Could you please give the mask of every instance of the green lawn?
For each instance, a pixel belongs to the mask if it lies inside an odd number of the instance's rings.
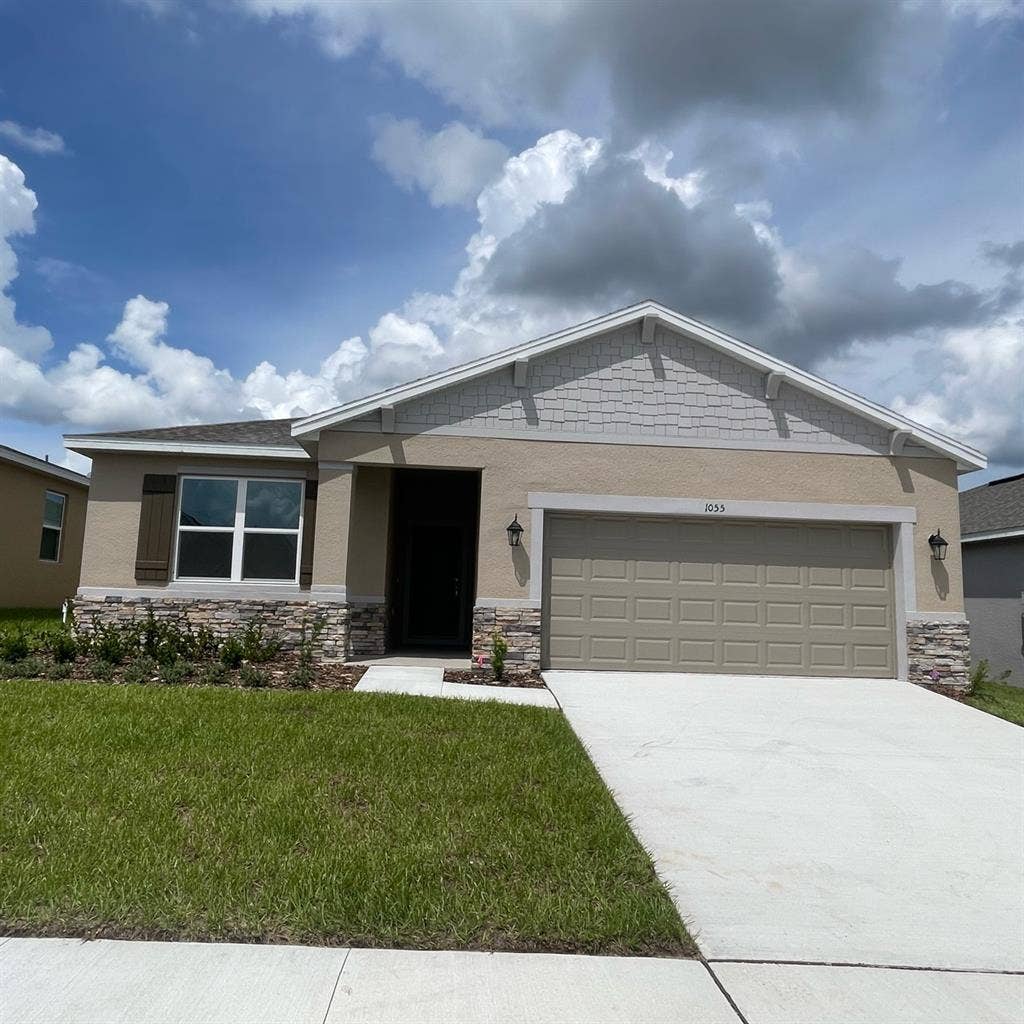
[[[693,955],[694,947],[642,849],[561,714],[552,710],[394,696],[16,681],[0,684],[0,932],[279,941],[434,948],[473,948]]]
[[[970,697],[965,698],[965,702],[979,709],[1024,727],[1024,689],[988,681],[976,684]]]
[[[0,608],[0,628],[7,626],[22,627],[32,630],[44,630],[62,627],[61,609],[41,608]]]

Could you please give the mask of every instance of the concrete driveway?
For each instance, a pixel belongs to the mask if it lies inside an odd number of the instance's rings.
[[[906,683],[884,681],[695,676],[664,674],[548,672],[544,676],[657,866],[708,960],[763,960],[1009,971],[1024,970],[1024,730]]]

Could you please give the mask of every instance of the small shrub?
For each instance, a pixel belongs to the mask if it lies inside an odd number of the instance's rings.
[[[214,654],[217,649],[217,641],[213,632],[209,627],[201,626],[191,636],[192,642],[189,656],[191,660],[203,660]]]
[[[155,659],[146,655],[140,655],[127,665],[123,673],[124,682],[135,684],[149,683],[157,674],[159,666]]]
[[[996,677],[989,676],[990,668],[987,659],[981,659],[970,671],[968,692],[972,694],[981,686],[992,683],[1005,685],[1012,674],[1011,670],[1006,670]]]
[[[161,682],[166,685],[181,685],[187,681],[191,676],[192,672],[191,666],[183,660],[179,659],[165,664],[161,664],[159,670],[159,677]]]
[[[18,662],[29,656],[30,648],[28,637],[24,629],[4,629],[0,634],[0,660],[8,662]]]
[[[19,660],[6,661],[2,665],[2,678],[12,679],[23,678],[35,678],[48,675],[46,663],[40,659],[32,656],[27,656]]]
[[[240,680],[243,686],[253,688],[258,688],[269,687],[271,680],[267,672],[247,663],[242,665],[239,674]]]
[[[493,633],[491,648],[491,664],[496,680],[501,680],[503,677],[505,662],[508,649],[508,645],[502,633],[498,629]]]
[[[298,655],[298,665],[289,677],[288,681],[291,686],[306,689],[310,688],[315,680],[315,663],[314,650],[316,641],[324,627],[323,617],[318,617],[308,629],[305,618],[301,625]]]
[[[115,676],[117,666],[113,663],[102,658],[96,658],[92,663],[90,667],[90,675],[95,680],[108,682],[113,680]]]
[[[219,658],[223,665],[231,669],[238,668],[241,664],[245,657],[245,652],[241,641],[237,638],[233,637],[229,637],[221,646],[219,652]]]
[[[198,676],[198,682],[202,685],[214,686],[219,685],[223,685],[229,682],[229,670],[225,665],[219,662],[213,662],[203,665]]]
[[[63,629],[50,634],[48,644],[49,652],[57,664],[67,664],[75,661],[78,653],[78,643],[75,637],[69,630]]]
[[[106,662],[115,666],[122,664],[130,652],[138,646],[138,635],[133,627],[114,624],[96,625],[90,646],[91,652],[96,660]]]
[[[72,665],[67,662],[58,662],[49,670],[49,676],[54,679],[67,679],[71,677],[72,671]]]
[[[261,623],[252,620],[245,627],[241,635],[241,642],[245,660],[257,663],[263,663],[271,660],[279,653],[281,646],[281,641],[266,636]]]

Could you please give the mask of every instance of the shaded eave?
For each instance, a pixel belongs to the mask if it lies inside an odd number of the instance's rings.
[[[402,385],[396,386],[296,421],[291,428],[292,436],[305,447],[318,439],[319,431],[333,428],[386,407],[409,401],[510,366],[519,360],[529,359],[647,319],[707,345],[765,373],[779,375],[775,379],[816,395],[867,420],[887,428],[892,432],[894,449],[897,453],[909,439],[955,461],[960,472],[986,468],[987,457],[976,449],[904,417],[899,414],[713,328],[675,312],[654,301],[648,300],[566,329]]]
[[[65,448],[86,455],[107,452],[132,452],[156,454],[180,454],[201,456],[236,457],[308,461],[313,457],[304,447],[176,440],[164,440],[86,435],[64,435]]]

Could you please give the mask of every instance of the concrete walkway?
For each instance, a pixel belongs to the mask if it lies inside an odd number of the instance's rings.
[[[0,946],[0,1020],[5,1024],[269,1024],[310,1024],[472,1022],[481,1024],[579,1022],[591,1024],[625,1024],[686,1021],[690,1024],[735,1024],[739,1020],[703,964],[690,960],[464,952],[430,952],[256,945],[91,941],[64,939],[9,939]]]
[[[541,688],[511,687],[447,682],[443,680],[444,668],[437,666],[413,666],[389,664],[385,665],[373,664],[355,687],[355,692],[394,693],[419,696],[485,700],[513,704],[557,708],[557,702],[549,690]]]
[[[666,882],[707,959],[790,961],[997,971],[1024,971],[1024,729],[905,682],[873,680],[548,672],[544,676]]]
[[[436,952],[259,945],[28,939],[0,939],[0,1020],[5,1024],[328,1024],[523,1024],[623,1024],[671,1022],[693,1024],[873,1024],[896,1020],[908,1024],[1018,1024],[1024,1016],[1024,980],[1021,976],[798,965],[717,963],[670,959],[464,952]]]

